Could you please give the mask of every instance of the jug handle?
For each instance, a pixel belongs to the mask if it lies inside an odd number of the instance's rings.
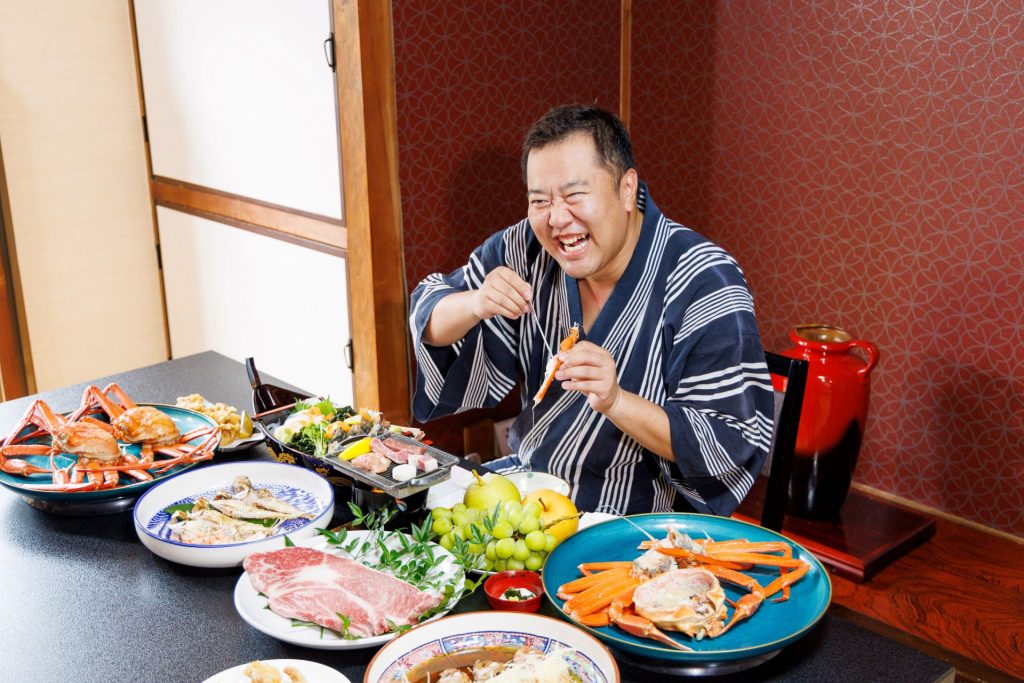
[[[850,346],[860,348],[865,351],[868,357],[866,365],[861,369],[857,373],[862,381],[867,381],[868,375],[878,362],[880,355],[879,349],[874,343],[863,340],[856,339],[849,342]]]

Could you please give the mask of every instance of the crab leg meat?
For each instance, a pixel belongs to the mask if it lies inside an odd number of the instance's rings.
[[[543,399],[549,387],[553,381],[555,375],[561,364],[557,354],[549,360],[543,383],[533,399],[534,405],[539,404]],[[579,328],[575,325],[569,328],[569,334],[560,342],[559,351],[567,351],[573,348],[579,338]]]
[[[652,639],[674,648],[684,651],[693,652],[692,648],[678,642],[663,632],[650,620],[640,616],[631,610],[627,610],[623,601],[617,600],[611,603],[608,612],[610,621],[629,633],[639,637]]]

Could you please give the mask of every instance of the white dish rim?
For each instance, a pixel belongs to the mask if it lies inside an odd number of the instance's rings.
[[[267,659],[251,660],[216,673],[206,679],[201,683],[239,683],[242,679],[228,678],[228,676],[236,675],[241,676],[245,668],[254,661],[259,661],[280,669],[290,666],[298,668],[300,666],[305,669],[314,669],[314,671],[300,671],[309,679],[311,674],[321,674],[331,678],[324,678],[318,675],[315,679],[311,679],[309,683],[351,683],[350,679],[340,672],[327,665],[310,660],[285,658],[283,659]]]
[[[322,519],[328,511],[333,511],[335,500],[334,488],[324,479],[329,497],[325,505],[316,516],[301,527],[256,540],[225,544],[191,544],[160,537],[148,528],[148,523],[152,520],[140,520],[138,514],[144,499],[160,489],[164,485],[186,475],[200,475],[218,468],[244,469],[256,466],[270,466],[291,468],[301,473],[300,476],[315,482],[313,478],[322,479],[315,473],[295,465],[269,461],[249,461],[236,463],[222,463],[188,471],[162,481],[150,488],[137,500],[133,509],[133,520],[138,531],[145,534],[155,541],[175,547],[191,549],[227,549],[271,540],[292,534],[301,529],[305,529]]]
[[[267,600],[260,597],[250,580],[247,572],[243,572],[236,583],[233,595],[233,601],[237,613],[248,625],[266,635],[286,643],[322,650],[353,650],[380,646],[396,638],[398,634],[394,632],[373,636],[348,640],[332,635],[329,640],[325,640],[319,628],[311,626],[294,627],[289,623],[283,624],[282,628],[269,632],[250,615],[246,613],[241,601],[254,599]],[[294,546],[313,547],[328,544],[327,539],[318,534],[294,542]],[[447,616],[457,603],[456,601],[449,609],[439,612],[426,621],[415,624],[413,628],[422,624],[431,622]],[[284,622],[290,622],[290,619],[265,609],[265,605],[259,605],[258,611],[267,611]],[[458,567],[452,554],[436,543],[437,549],[450,557],[454,567]],[[462,590],[465,585],[465,575],[456,585],[454,590]],[[369,531],[348,531],[349,537],[354,534],[369,534]],[[309,633],[309,637],[298,637]],[[295,637],[286,637],[294,633]],[[463,595],[460,600],[467,596]]]

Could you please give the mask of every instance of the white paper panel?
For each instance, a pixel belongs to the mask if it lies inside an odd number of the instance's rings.
[[[154,174],[335,218],[341,218],[341,192],[333,73],[327,65],[322,44],[331,32],[328,0],[135,0],[141,66]]]
[[[166,360],[163,317],[130,26],[125,0],[93,0],[87,3],[53,3],[34,0],[0,0],[0,141],[12,229],[37,391],[45,391]],[[10,680],[3,667],[0,663],[0,680]]]
[[[317,394],[327,394],[338,403],[351,404],[353,397],[352,375],[347,366],[345,346],[350,339],[345,260],[343,259],[159,206],[157,210],[172,351],[174,358],[213,349],[240,362],[252,355],[259,370]]]

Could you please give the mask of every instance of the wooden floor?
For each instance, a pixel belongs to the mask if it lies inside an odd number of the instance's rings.
[[[866,583],[858,584],[833,575],[833,603],[842,613],[887,636],[907,643],[957,667],[959,681],[1011,681],[1024,679],[1024,544],[942,519],[937,519],[936,533],[932,539],[884,569]]]

